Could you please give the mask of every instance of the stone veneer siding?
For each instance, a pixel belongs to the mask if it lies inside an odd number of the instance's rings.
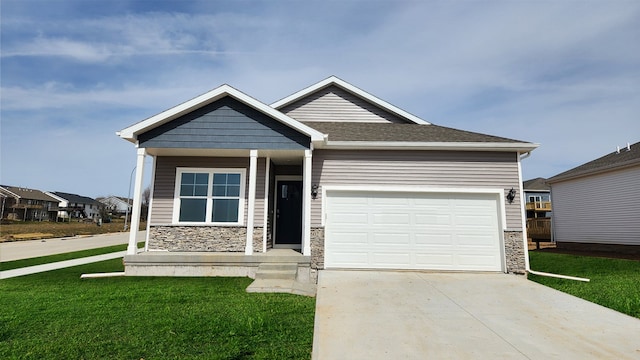
[[[525,255],[523,237],[523,231],[504,231],[504,243],[507,272],[513,274],[526,274]]]
[[[312,227],[311,230],[310,242],[311,248],[311,269],[324,269],[324,227]]]
[[[161,250],[173,252],[244,252],[246,243],[246,227],[198,226],[151,226],[149,237],[149,250]],[[262,252],[262,238],[263,231],[262,227],[254,227],[253,244],[253,248],[254,252]]]

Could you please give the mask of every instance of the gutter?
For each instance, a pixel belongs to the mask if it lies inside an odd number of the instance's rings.
[[[522,176],[521,165],[520,161],[527,158],[531,155],[531,151],[527,151],[525,154],[521,155],[518,159],[518,167],[520,186],[521,186],[520,190],[521,212],[522,219],[523,237],[524,247],[526,256],[525,259],[525,271],[535,275],[556,278],[578,281],[586,282],[590,282],[590,279],[559,274],[555,274],[551,273],[536,271],[531,269],[529,261],[529,252],[527,243],[528,239],[526,225],[526,214],[524,208],[524,195],[522,187]]]

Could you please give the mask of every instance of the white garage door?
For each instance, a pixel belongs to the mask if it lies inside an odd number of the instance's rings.
[[[325,268],[369,268],[502,271],[502,262],[500,243],[497,194],[422,193],[383,192],[326,191]]]

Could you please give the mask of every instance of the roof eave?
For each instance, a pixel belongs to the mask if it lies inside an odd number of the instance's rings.
[[[551,184],[574,179],[595,175],[606,173],[612,171],[622,170],[631,167],[640,165],[640,159],[634,159],[634,160],[623,163],[616,164],[612,166],[607,167],[603,167],[582,172],[573,174],[565,175],[558,175],[547,179],[547,183]]]
[[[393,105],[377,97],[342,80],[335,76],[330,77],[273,103],[270,106],[276,109],[280,109],[308,95],[331,85],[335,85],[357,96],[394,114],[417,124],[429,125],[430,123]]]
[[[497,151],[526,153],[532,151],[537,148],[540,144],[526,143],[509,143],[487,142],[400,142],[378,141],[328,141],[321,147],[325,149],[350,149],[373,150],[379,149],[384,150],[450,150],[473,151]]]

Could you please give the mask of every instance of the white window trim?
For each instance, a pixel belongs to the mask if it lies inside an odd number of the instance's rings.
[[[246,182],[246,168],[197,168],[177,167],[176,170],[174,192],[173,212],[172,223],[182,225],[202,225],[231,226],[244,225],[245,200]],[[207,201],[205,218],[204,222],[179,222],[180,206],[180,180],[183,173],[209,173],[209,179],[207,193]],[[211,222],[213,207],[213,178],[215,173],[240,173],[240,189],[238,209],[238,222]]]

